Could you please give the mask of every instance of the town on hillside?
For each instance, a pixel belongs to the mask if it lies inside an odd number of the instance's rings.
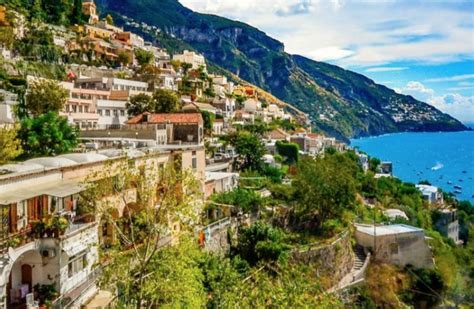
[[[82,19],[68,26],[45,23],[8,6],[0,6],[1,67],[0,72],[0,217],[0,308],[85,308],[232,307],[241,301],[243,305],[273,306],[261,287],[273,282],[285,293],[292,288],[281,282],[292,282],[300,287],[299,295],[277,295],[289,302],[273,305],[277,307],[302,306],[336,308],[360,300],[357,289],[375,289],[378,276],[397,277],[404,283],[399,287],[390,286],[394,295],[403,290],[407,299],[420,297],[421,307],[442,303],[455,280],[447,282],[447,265],[455,258],[442,247],[461,248],[468,243],[466,211],[462,204],[429,183],[407,184],[394,177],[392,163],[379,161],[331,137],[314,131],[306,119],[254,86],[233,82],[229,77],[212,72],[203,56],[187,49],[174,54],[115,24],[111,15],[101,17],[93,0],[75,1],[74,9]],[[259,291],[249,296],[246,286]],[[298,270],[301,282],[293,277]]]

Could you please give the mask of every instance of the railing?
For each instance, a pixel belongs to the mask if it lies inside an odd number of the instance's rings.
[[[81,284],[67,292],[62,295],[53,302],[52,308],[58,309],[67,308],[76,300],[85,294],[89,289],[91,287],[95,284],[97,279],[100,275],[102,271],[102,267],[98,267],[92,271]]]

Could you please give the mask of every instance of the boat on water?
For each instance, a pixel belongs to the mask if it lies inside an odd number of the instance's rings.
[[[447,184],[452,184],[452,181],[448,181]]]
[[[459,194],[463,192],[460,190],[454,190],[454,191],[455,194]]]
[[[461,186],[457,185],[456,186],[455,184],[454,189],[460,190],[463,188]]]

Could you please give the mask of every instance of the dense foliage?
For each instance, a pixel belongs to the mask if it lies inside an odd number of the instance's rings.
[[[21,140],[24,151],[23,157],[28,158],[42,156],[53,156],[68,152],[74,149],[77,145],[77,139],[78,133],[76,128],[68,124],[67,118],[60,116],[56,113],[52,112],[48,112],[35,118],[26,118],[22,120],[18,136]]]
[[[24,152],[21,146],[21,141],[17,138],[18,132],[18,127],[4,127],[0,126],[0,165],[8,162],[14,159]]]

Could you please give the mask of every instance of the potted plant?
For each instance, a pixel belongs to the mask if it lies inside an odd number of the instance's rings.
[[[31,230],[34,236],[35,237],[40,238],[44,236],[46,225],[45,221],[41,220],[37,221],[35,221],[31,222]]]
[[[55,287],[55,283],[51,284],[37,284],[34,286],[35,298],[39,299],[40,308],[52,308],[52,304],[53,300],[57,298],[58,294]]]
[[[69,225],[69,223],[67,219],[61,216],[54,216],[52,220],[52,225],[54,229],[56,238],[59,235],[64,235],[64,233]]]

